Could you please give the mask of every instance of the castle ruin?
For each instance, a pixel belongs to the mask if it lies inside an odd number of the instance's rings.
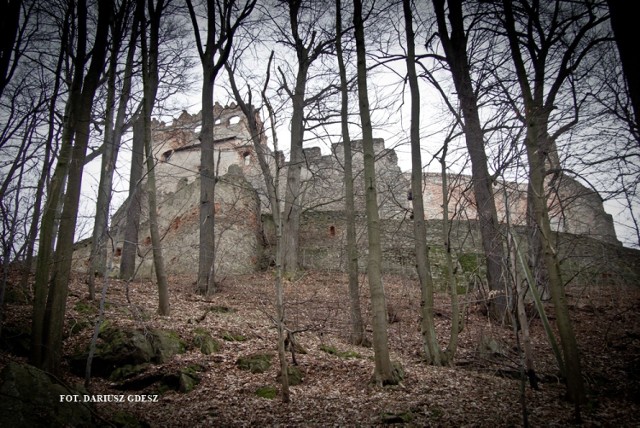
[[[274,233],[265,187],[246,119],[235,103],[225,107],[215,103],[215,164],[218,177],[215,196],[216,228],[216,270],[218,276],[250,273],[269,265],[272,257]],[[199,136],[201,115],[184,112],[170,124],[157,121],[153,122],[153,148],[156,164],[158,207],[166,266],[169,274],[189,275],[197,270],[200,148]],[[310,268],[344,270],[346,265],[344,250],[346,230],[344,215],[344,154],[342,144],[332,144],[329,155],[317,147],[304,149],[302,202],[303,210],[300,234],[300,261],[303,267]],[[383,221],[385,270],[414,272],[409,174],[400,169],[395,151],[386,148],[383,140],[375,139],[379,215]],[[560,176],[550,183],[549,205],[554,229],[564,235],[587,239],[589,243],[621,247],[616,237],[612,217],[605,212],[599,194],[568,177]],[[452,246],[459,254],[472,254],[481,258],[481,248],[470,176],[449,177],[449,211],[452,222]],[[442,246],[442,175],[425,172],[423,191],[433,263],[438,264],[438,254]],[[527,205],[526,184],[495,182],[494,189],[500,222],[506,222],[508,211],[511,227],[523,229],[527,224]],[[353,146],[354,184],[360,246],[365,253],[364,191],[362,142],[354,141]],[[139,276],[149,276],[153,269],[147,220],[144,207],[138,241]],[[112,218],[112,234],[115,238],[114,272],[118,269],[125,210],[123,206]],[[270,161],[274,174],[277,156],[280,164],[281,187],[286,184],[286,165],[282,153],[274,153]],[[87,251],[79,249],[75,258],[83,260]],[[262,141],[269,153],[267,142],[264,137]]]

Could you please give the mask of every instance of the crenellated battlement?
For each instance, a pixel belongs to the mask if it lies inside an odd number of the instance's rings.
[[[220,226],[218,241],[221,258],[220,272],[249,272],[257,268],[264,251],[269,251],[267,221],[272,209],[266,197],[266,188],[246,119],[236,104],[224,106],[215,103],[214,160],[219,178],[215,196],[216,227]],[[174,273],[187,273],[193,270],[198,239],[200,179],[200,139],[201,113],[193,114],[184,111],[169,124],[155,120],[153,124],[153,142],[161,229],[168,232],[164,242],[169,263],[168,270]],[[297,202],[301,204],[305,218],[300,229],[304,265],[322,268],[344,268],[343,257],[345,187],[343,143],[334,143],[326,155],[319,147],[304,148],[301,169],[301,192]],[[413,217],[409,173],[401,171],[395,150],[386,148],[384,139],[374,139],[377,196],[380,217],[385,229],[385,254],[391,258],[388,264],[414,266],[407,256],[412,247],[411,221]],[[548,183],[555,191],[548,201],[554,230],[592,238],[601,242],[618,245],[611,216],[605,212],[599,195],[569,177],[561,176]],[[471,177],[463,175],[447,176],[448,212],[460,244],[469,246],[464,251],[480,254],[479,236],[475,236],[478,218]],[[493,187],[499,219],[504,224],[509,219],[511,226],[527,228],[527,184],[497,182]],[[430,246],[442,245],[441,236],[436,229],[442,223],[443,205],[442,174],[423,173],[423,196]],[[363,169],[364,159],[362,140],[353,140],[352,157],[355,205],[359,233],[365,237],[364,223],[366,201]],[[263,136],[262,142],[269,156],[272,175],[279,173],[281,199],[286,193],[288,164],[282,152],[271,153]],[[124,239],[117,232],[124,220],[121,209],[113,219],[116,241]],[[143,224],[139,238],[140,246],[148,245],[147,226]]]

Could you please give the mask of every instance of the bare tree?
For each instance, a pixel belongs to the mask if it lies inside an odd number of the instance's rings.
[[[29,22],[36,17],[34,10],[37,2],[30,0],[5,0],[3,3],[3,11],[0,15],[0,96],[1,98],[6,87],[13,77],[18,67],[20,61],[37,28]]]
[[[290,401],[288,374],[288,364],[285,352],[285,341],[287,337],[285,311],[283,283],[282,284],[283,272],[282,257],[283,253],[282,238],[282,219],[280,209],[281,202],[279,194],[279,178],[281,166],[278,160],[278,145],[275,129],[272,125],[274,150],[276,154],[275,158],[275,171],[272,171],[268,156],[269,152],[266,146],[265,130],[263,123],[258,121],[258,112],[252,104],[252,94],[250,88],[247,89],[248,101],[243,98],[238,88],[232,67],[229,63],[226,68],[229,78],[230,85],[235,99],[247,119],[252,141],[258,160],[263,179],[267,190],[267,194],[276,230],[275,261],[275,295],[276,317],[275,322],[278,333],[278,352],[280,364],[280,377],[282,388],[282,398],[285,403]],[[272,51],[266,69],[266,75],[262,92],[262,100],[265,104],[271,121],[275,124],[274,111],[268,100],[266,92],[270,80],[273,57]]]
[[[129,281],[133,279],[136,268],[136,260],[138,248],[138,238],[140,222],[142,192],[141,185],[144,168],[144,125],[141,115],[133,122],[132,154],[130,170],[128,198],[125,203],[126,209],[126,215],[120,269],[119,278]]]
[[[312,96],[308,96],[309,72],[314,62],[330,51],[334,43],[333,33],[315,30],[324,12],[328,7],[328,1],[312,2],[306,0],[287,0],[290,34],[283,34],[283,42],[293,48],[296,54],[297,62],[297,68],[292,88],[282,67],[278,68],[283,88],[292,103],[291,123],[290,127],[291,143],[290,158],[287,175],[283,223],[283,268],[286,274],[295,274],[298,269],[300,215],[302,211],[301,190],[301,170],[305,162],[303,151],[303,146],[305,131],[305,108],[322,96],[322,91]]]
[[[342,138],[344,149],[344,172],[345,194],[345,211],[347,234],[346,248],[347,252],[347,265],[349,281],[349,291],[351,330],[350,340],[352,344],[359,345],[364,343],[364,326],[360,305],[358,255],[357,247],[354,192],[354,184],[351,140],[349,132],[348,97],[348,84],[342,44],[342,6],[340,0],[336,0],[336,52],[340,77],[341,105],[341,122]]]
[[[200,182],[201,201],[200,212],[200,234],[199,265],[197,283],[198,292],[208,295],[215,293],[215,215],[214,204],[215,186],[214,141],[214,120],[213,99],[215,79],[221,69],[229,58],[235,32],[250,15],[254,8],[257,0],[207,0],[205,5],[207,30],[206,31],[206,41],[202,41],[196,11],[191,0],[186,0],[194,32],[198,53],[201,61],[203,73],[202,92],[202,126],[200,136],[201,147]]]
[[[500,230],[492,187],[493,178],[489,172],[485,147],[484,133],[480,118],[476,92],[473,86],[467,50],[467,41],[468,35],[464,27],[462,0],[447,0],[448,13],[445,13],[445,0],[433,0],[439,36],[456,90],[462,113],[460,118],[472,166],[471,170],[483,248],[487,266],[487,281],[493,296],[490,302],[490,309],[492,317],[497,320],[502,320],[508,314],[504,267],[505,263],[504,244]]]
[[[359,107],[363,136],[364,168],[364,175],[366,198],[367,232],[368,240],[368,260],[367,271],[372,307],[373,320],[372,324],[373,334],[374,360],[375,364],[374,377],[376,383],[381,386],[399,383],[401,379],[398,372],[392,365],[389,354],[387,324],[387,310],[381,272],[381,256],[380,223],[378,208],[375,169],[375,155],[373,145],[373,133],[369,108],[367,81],[366,46],[362,5],[361,0],[354,0],[354,21],[357,57],[357,76],[359,100]]]
[[[635,114],[636,127],[640,127],[640,67],[638,63],[635,59],[635,26],[636,24],[635,15],[632,3],[622,0],[607,0],[611,17],[611,26],[613,30],[621,61],[626,81],[629,88],[629,92]]]
[[[90,300],[95,300],[95,272],[102,272],[106,262],[107,252],[106,243],[109,211],[112,193],[113,178],[123,133],[126,126],[127,106],[130,99],[135,55],[139,23],[137,17],[131,22],[135,2],[125,0],[122,4],[112,23],[112,33],[111,52],[107,74],[107,88],[103,146],[98,194],[89,261],[88,281]],[[122,87],[116,107],[117,75],[120,71],[118,65],[119,58],[130,23],[131,23],[130,43],[125,47],[127,54],[123,74]]]
[[[142,113],[142,119],[144,126],[144,150],[146,157],[149,218],[149,226],[153,251],[154,268],[156,273],[159,301],[159,315],[169,315],[170,309],[168,290],[168,284],[162,252],[162,246],[158,223],[155,171],[155,161],[151,141],[151,118],[159,83],[158,66],[159,36],[160,22],[164,15],[167,4],[162,0],[147,0],[137,0],[136,14],[143,30],[140,32],[142,63],[143,89],[144,95]],[[147,8],[149,16],[144,15]],[[147,24],[149,33],[147,40]]]
[[[62,337],[69,278],[71,267],[74,235],[78,211],[82,174],[87,150],[93,101],[103,72],[106,59],[109,25],[114,6],[112,1],[99,2],[97,20],[89,67],[85,73],[85,62],[89,59],[87,46],[89,33],[88,28],[88,10],[86,1],[82,0],[75,4],[77,25],[76,53],[73,58],[74,70],[72,88],[69,98],[67,112],[70,118],[65,124],[62,151],[56,169],[62,171],[58,175],[58,179],[68,176],[63,208],[57,238],[55,254],[51,260],[52,235],[54,218],[59,190],[54,190],[47,202],[48,210],[43,217],[43,226],[41,230],[41,246],[38,258],[38,275],[36,279],[36,298],[42,297],[50,280],[46,307],[42,317],[37,314],[38,308],[34,311],[34,337],[33,360],[36,365],[54,373],[58,372],[62,354]]]
[[[584,388],[577,345],[569,315],[563,281],[561,276],[556,244],[551,228],[545,188],[545,178],[549,171],[557,175],[560,169],[556,145],[557,137],[573,127],[577,119],[579,105],[573,104],[574,118],[551,132],[552,113],[560,101],[560,92],[593,48],[602,41],[597,31],[607,18],[598,5],[590,2],[566,3],[559,1],[549,4],[519,2],[515,5],[505,0],[503,4],[504,25],[523,107],[523,120],[526,125],[525,145],[529,170],[529,200],[532,217],[540,239],[543,261],[547,270],[551,298],[556,311],[556,323],[560,337],[567,379],[568,398],[576,404],[576,413],[579,418],[579,404],[585,400]],[[531,31],[519,31],[521,27]]]
[[[414,244],[417,270],[421,289],[421,328],[423,339],[423,347],[426,359],[429,364],[440,365],[445,361],[438,342],[435,329],[433,309],[434,301],[434,289],[429,260],[424,206],[423,200],[422,169],[423,165],[421,156],[420,137],[420,95],[416,70],[415,39],[413,28],[413,20],[410,0],[403,0],[403,9],[406,37],[406,46],[407,54],[406,58],[407,72],[411,96],[411,117],[410,132],[411,154],[411,195],[413,214]]]

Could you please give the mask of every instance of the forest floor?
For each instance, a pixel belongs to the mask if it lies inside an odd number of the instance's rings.
[[[490,322],[475,291],[462,296],[465,324],[459,338],[458,350],[452,367],[427,366],[422,359],[419,320],[420,292],[416,281],[404,277],[386,276],[384,282],[390,318],[389,341],[392,359],[401,363],[406,377],[400,385],[381,388],[370,383],[374,365],[372,348],[350,346],[347,277],[342,273],[308,272],[295,282],[285,282],[286,315],[289,329],[300,330],[294,337],[306,353],[296,353],[297,364],[305,377],[300,385],[291,387],[291,403],[283,403],[279,396],[272,399],[257,397],[256,389],[269,385],[279,389],[274,314],[273,272],[224,279],[216,294],[209,299],[194,293],[194,285],[187,279],[170,278],[171,316],[157,316],[157,292],[151,281],[130,283],[128,289],[122,281],[109,280],[105,318],[115,325],[176,330],[184,339],[192,336],[194,328],[204,328],[222,343],[220,351],[208,356],[195,349],[174,357],[168,363],[152,368],[160,372],[197,363],[204,367],[200,382],[191,393],[164,392],[157,402],[96,404],[96,412],[106,418],[118,411],[130,412],[153,427],[258,426],[370,426],[389,424],[412,426],[523,426],[525,411],[530,426],[566,426],[576,424],[574,408],[564,397],[566,389],[559,376],[556,364],[539,319],[531,320],[531,336],[536,372],[540,380],[539,390],[532,390],[520,376],[520,359],[514,329]],[[567,290],[573,323],[580,349],[583,374],[588,393],[588,402],[581,407],[582,426],[640,426],[640,287],[598,286],[572,286]],[[67,329],[84,315],[77,311],[87,302],[86,284],[78,277],[71,285],[67,309]],[[435,306],[437,330],[442,346],[448,342],[451,312],[448,294],[437,294]],[[237,358],[258,352],[274,354],[273,365],[267,372],[254,374],[237,368]],[[89,343],[91,327],[65,340],[65,351],[69,354]],[[124,394],[112,382],[94,377],[89,392],[93,394]],[[6,322],[29,321],[30,305],[10,305]],[[368,288],[362,276],[363,311],[371,338]],[[18,357],[0,352],[0,367]],[[245,336],[245,341],[224,341],[225,333]],[[210,313],[209,308],[225,306],[233,310],[227,313]],[[83,380],[68,373],[65,379],[69,384],[80,384]],[[152,387],[133,394],[153,394]],[[333,347],[340,354],[325,352]],[[552,308],[547,309],[553,324]]]

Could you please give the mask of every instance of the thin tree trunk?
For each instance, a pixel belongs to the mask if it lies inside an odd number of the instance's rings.
[[[464,120],[463,127],[466,143],[472,166],[472,179],[483,249],[486,259],[488,284],[493,296],[490,300],[490,312],[493,319],[503,321],[509,313],[508,308],[504,270],[505,261],[502,236],[500,230],[492,187],[492,178],[488,171],[487,158],[484,148],[484,138],[478,110],[478,104],[471,77],[466,43],[467,37],[465,33],[462,10],[462,0],[448,0],[448,16],[451,29],[450,36],[445,18],[444,0],[433,0],[437,19],[439,34],[458,96]]]
[[[387,311],[381,273],[381,253],[380,222],[377,201],[377,195],[375,173],[375,155],[373,145],[373,133],[369,109],[369,103],[367,91],[367,75],[364,28],[362,16],[362,0],[354,0],[354,20],[357,55],[357,78],[359,98],[359,106],[363,135],[364,169],[368,241],[368,264],[367,269],[372,308],[373,322],[373,342],[375,367],[374,376],[376,384],[381,385],[397,384],[400,380],[394,373],[389,354],[387,324]]]
[[[90,265],[88,278],[89,292],[91,301],[95,299],[95,272],[105,272],[107,253],[106,242],[110,203],[111,205],[113,178],[121,142],[126,113],[126,109],[130,96],[133,64],[137,38],[137,19],[133,24],[124,73],[123,85],[117,107],[115,102],[117,64],[120,51],[122,27],[126,21],[128,7],[126,3],[122,5],[114,26],[114,33],[118,36],[114,37],[109,69],[107,75],[107,106],[105,124],[105,137],[104,137],[100,179],[92,239],[91,251],[89,261]]]
[[[76,106],[80,97],[82,86],[82,76],[76,67],[74,71],[74,76],[66,103],[60,147],[54,172],[47,190],[47,197],[42,214],[34,287],[34,306],[32,320],[32,333],[30,363],[38,367],[42,367],[44,337],[44,324],[46,305],[55,240],[57,217],[57,210],[60,204],[68,172],[75,127]],[[65,12],[65,18],[62,30],[62,44],[58,64],[58,71],[61,69],[70,32],[72,11],[70,6]],[[53,122],[55,107],[53,100],[50,104],[50,115],[49,138],[51,143],[53,137]],[[84,52],[77,52],[76,61],[83,60]]]
[[[412,12],[409,0],[403,0],[403,6],[406,34],[407,55],[406,60],[409,84],[411,93],[411,121],[410,130],[412,169],[411,174],[411,186],[413,217],[414,243],[417,271],[419,279],[421,292],[421,328],[425,357],[428,364],[443,365],[443,356],[438,341],[435,329],[433,309],[434,303],[434,287],[430,267],[426,237],[426,228],[424,206],[422,194],[422,166],[420,140],[420,97],[415,62],[415,45],[412,24]]]
[[[229,76],[229,80],[236,102],[241,109],[247,120],[253,143],[266,187],[276,231],[275,274],[275,286],[276,326],[278,333],[278,343],[277,347],[280,365],[282,394],[283,402],[288,403],[290,399],[288,372],[288,363],[286,357],[285,341],[286,337],[286,324],[282,276],[283,271],[282,264],[282,221],[279,207],[280,203],[278,192],[280,166],[276,157],[275,174],[272,174],[267,158],[266,149],[263,138],[264,134],[264,125],[259,125],[256,119],[257,113],[252,105],[244,101],[237,87],[231,66],[227,65],[226,69]],[[267,106],[271,122],[275,124],[275,116],[266,96],[266,90],[270,77],[270,69],[273,58],[273,51],[267,66],[267,70],[263,93],[263,100]],[[273,130],[274,153],[278,152],[277,136]]]
[[[144,122],[141,115],[133,121],[132,156],[130,171],[129,194],[126,204],[126,216],[124,234],[124,240],[122,249],[120,269],[120,278],[127,281],[132,281],[135,272],[138,244],[141,207],[142,186],[141,182],[144,168]]]
[[[75,130],[75,140],[72,151],[63,209],[59,227],[54,260],[54,272],[52,276],[45,311],[43,340],[45,352],[43,353],[42,368],[53,373],[58,373],[62,355],[62,338],[69,278],[71,270],[73,245],[79,202],[83,169],[88,145],[92,106],[95,95],[105,63],[109,29],[108,25],[113,9],[113,1],[107,0],[98,4],[98,19],[94,46],[92,50],[91,63],[84,79],[80,101],[77,107],[77,126]],[[77,4],[79,45],[86,44],[86,30],[87,16],[86,3],[80,0]],[[84,45],[77,50],[84,51]]]
[[[562,63],[556,79],[547,94],[547,101],[544,100],[546,87],[544,79],[546,63],[544,56],[534,63],[536,78],[531,86],[520,48],[515,23],[513,7],[510,1],[503,0],[507,38],[524,106],[526,125],[525,145],[529,167],[529,195],[530,207],[537,231],[540,235],[544,262],[547,270],[551,297],[556,313],[556,323],[563,353],[567,383],[567,396],[576,406],[576,418],[580,418],[580,405],[586,399],[577,344],[570,318],[557,253],[557,249],[550,223],[544,180],[546,175],[547,162],[555,150],[554,142],[549,135],[549,115],[553,107],[553,102],[561,82],[567,77],[566,62]],[[598,25],[595,17],[590,15],[590,20],[583,29]],[[571,58],[569,49],[563,58]],[[572,67],[578,66],[574,63]]]
[[[629,95],[635,116],[636,126],[640,126],[640,66],[636,58],[637,47],[635,43],[637,27],[635,4],[627,0],[607,0],[611,17],[611,26],[613,30],[621,61],[625,77],[629,90]]]
[[[232,1],[216,1],[208,0],[206,9],[207,19],[206,42],[202,43],[197,15],[191,0],[186,1],[196,40],[196,44],[201,62],[203,72],[202,99],[202,124],[200,138],[201,145],[200,182],[200,235],[199,262],[197,284],[198,292],[209,296],[215,292],[215,186],[216,174],[214,160],[214,118],[213,99],[215,79],[220,69],[224,66],[228,59],[236,30],[251,13],[256,4],[256,0],[249,0],[240,5]]]
[[[149,225],[153,254],[154,266],[157,282],[159,301],[159,315],[169,315],[170,309],[167,279],[162,251],[162,245],[158,222],[155,170],[155,163],[151,141],[151,118],[158,87],[158,67],[159,33],[160,22],[163,14],[164,2],[160,0],[153,6],[153,0],[149,0],[150,6],[149,28],[150,32],[148,43],[145,31],[141,31],[141,43],[144,99],[143,101],[144,142],[147,171],[147,183],[149,218]],[[141,28],[146,28],[144,24],[146,19],[144,16],[145,0],[138,0],[138,19],[142,23]]]
[[[167,278],[165,270],[162,249],[161,237],[159,231],[156,196],[155,165],[150,139],[150,116],[149,120],[145,120],[145,145],[147,172],[147,182],[149,217],[149,225],[153,254],[154,266],[157,282],[159,301],[159,315],[170,315],[170,309]]]
[[[581,371],[581,367],[576,340],[569,314],[564,285],[561,275],[554,236],[551,229],[546,196],[544,189],[545,166],[540,154],[543,149],[535,142],[539,141],[539,136],[533,135],[537,127],[532,123],[528,130],[525,141],[529,166],[530,188],[532,192],[532,208],[537,229],[541,235],[541,239],[544,261],[548,275],[551,298],[555,309],[557,326],[564,358],[567,379],[568,395],[572,402],[578,404],[584,402],[585,394]]]
[[[445,364],[452,364],[456,353],[459,333],[461,329],[460,320],[460,313],[457,289],[457,281],[454,272],[454,266],[451,247],[450,230],[451,232],[451,223],[449,219],[449,212],[448,208],[449,198],[449,188],[446,163],[446,158],[448,150],[448,141],[445,141],[440,162],[441,166],[443,206],[443,241],[445,245],[445,258],[447,269],[447,282],[450,288],[451,304],[452,315],[451,320],[450,340],[444,355]]]
[[[341,100],[341,125],[344,150],[344,172],[345,194],[346,240],[347,265],[349,282],[348,288],[349,292],[351,328],[350,342],[355,345],[362,345],[364,341],[364,324],[362,318],[358,277],[359,270],[358,265],[358,255],[356,237],[354,190],[351,141],[348,126],[348,94],[346,70],[343,57],[342,36],[341,0],[336,0],[336,49],[340,78]]]
[[[214,119],[213,100],[214,80],[212,63],[213,53],[211,53],[211,60],[205,62],[203,59],[203,71],[204,77],[202,91],[202,124],[200,138],[201,145],[200,182],[200,211],[199,224],[200,236],[198,280],[198,291],[205,295],[212,295],[215,291],[215,212],[214,208],[215,188],[214,141]]]

